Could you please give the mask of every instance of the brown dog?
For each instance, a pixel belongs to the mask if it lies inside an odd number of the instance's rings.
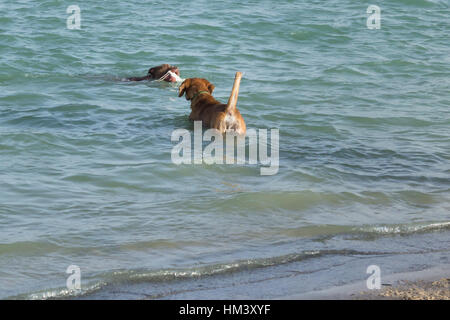
[[[162,65],[155,67],[150,68],[147,75],[142,77],[135,77],[127,78],[128,81],[132,81],[153,80],[157,80],[162,78],[169,71],[171,71],[179,76],[180,76],[179,70],[177,66],[172,66],[168,64],[162,64]],[[174,77],[169,74],[162,80],[169,82],[175,82],[177,81]]]
[[[236,107],[239,85],[241,74],[238,72],[228,104],[223,104],[216,100],[212,95],[215,86],[205,79],[197,78],[189,78],[184,81],[179,88],[179,98],[186,94],[186,100],[191,100],[191,113],[189,117],[190,121],[202,121],[203,125],[210,128],[214,128],[218,130],[222,133],[229,131],[233,131],[239,134],[245,134],[246,130],[246,126],[244,120],[239,111]]]

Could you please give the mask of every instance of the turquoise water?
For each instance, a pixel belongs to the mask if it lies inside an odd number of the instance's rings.
[[[356,266],[361,268],[360,278],[365,278],[366,261],[340,271],[340,278],[313,271],[345,264],[351,257],[369,257],[376,263],[386,256],[395,257],[385,263],[387,271],[413,270],[440,263],[450,263],[450,88],[449,1],[401,0],[378,3],[354,1],[237,1],[219,2],[135,1],[81,2],[81,30],[68,30],[66,24],[68,1],[2,1],[0,9],[0,298],[38,298],[72,296],[65,288],[69,264],[81,267],[82,297],[169,298],[178,292],[193,292],[185,297],[197,297],[201,286],[213,287],[218,298],[239,296],[231,289],[241,283],[257,283],[261,286],[247,288],[250,298],[264,292],[271,299],[266,279],[285,278],[293,270],[308,270],[308,291],[353,280]],[[121,82],[124,77],[145,74],[149,67],[165,63],[179,65],[182,78],[205,77],[216,86],[214,97],[225,102],[228,98],[236,70],[243,71],[238,107],[249,129],[280,129],[280,169],[275,176],[261,176],[258,165],[174,165],[171,161],[171,133],[177,128],[194,129],[188,120],[189,104],[184,98],[178,98],[176,84]],[[381,6],[381,30],[368,30],[366,8],[373,3]],[[139,284],[141,295],[125,294],[120,288]]]

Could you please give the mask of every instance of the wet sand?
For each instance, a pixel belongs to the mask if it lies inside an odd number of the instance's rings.
[[[335,300],[450,300],[450,266],[442,266],[440,267],[413,272],[392,274],[383,277],[381,289],[376,290],[368,290],[364,281],[319,291],[315,291],[295,296],[283,297],[283,299],[290,299]]]

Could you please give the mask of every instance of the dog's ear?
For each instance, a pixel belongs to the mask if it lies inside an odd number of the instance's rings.
[[[150,68],[148,72],[148,75],[154,76],[154,74],[155,68]]]
[[[212,93],[215,88],[215,86],[211,83],[209,83],[208,86],[208,90],[210,93],[211,95]]]
[[[187,79],[184,81],[183,82],[179,88],[179,97],[182,97],[184,94],[186,90],[186,88],[188,85],[188,80],[190,79]]]
[[[206,79],[199,79],[202,81],[203,85],[205,85],[210,94],[212,94],[212,93],[215,88],[215,86]]]

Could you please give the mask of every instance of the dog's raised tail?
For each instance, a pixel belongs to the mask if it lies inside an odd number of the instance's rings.
[[[242,76],[242,73],[238,71],[239,72],[236,72],[235,78],[231,93],[227,104],[226,111],[233,111],[236,107],[239,93],[239,89]]]

